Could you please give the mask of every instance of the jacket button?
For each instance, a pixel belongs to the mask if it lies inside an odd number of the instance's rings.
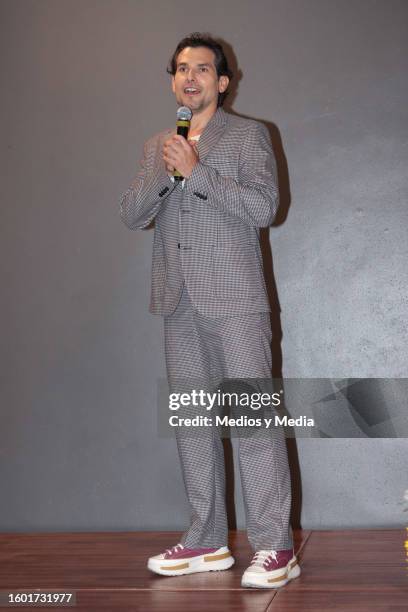
[[[193,196],[194,195],[199,198],[203,200],[207,200],[207,196],[203,194],[202,194],[199,192],[193,192]]]

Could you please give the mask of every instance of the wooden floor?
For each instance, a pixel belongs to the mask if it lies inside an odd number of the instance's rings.
[[[408,575],[404,544],[406,532],[402,530],[323,531],[295,531],[295,545],[302,571],[301,576],[278,590],[243,589],[240,585],[241,574],[253,556],[244,532],[231,532],[230,545],[237,562],[231,570],[176,577],[163,577],[154,575],[146,569],[146,558],[176,544],[181,534],[173,532],[37,534],[0,534],[0,590],[41,589],[74,590],[77,594],[77,605],[72,610],[108,610],[163,612],[199,612],[211,609],[215,611],[322,612],[336,611],[349,612],[408,611]],[[31,608],[21,607],[0,607],[0,612],[7,609],[26,610]],[[36,606],[36,610],[53,609]]]

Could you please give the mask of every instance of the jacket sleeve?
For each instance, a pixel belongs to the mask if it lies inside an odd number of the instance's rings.
[[[158,137],[154,137],[146,142],[144,146],[144,153],[140,163],[139,171],[130,186],[122,195],[120,201],[120,216],[125,225],[132,230],[145,228],[150,224],[158,212],[162,203],[171,192],[174,186],[166,172],[163,160],[161,158],[160,146]]]
[[[268,130],[262,123],[251,121],[246,134],[242,140],[239,161],[239,176],[238,180],[221,175],[216,169],[201,162],[197,163],[188,180],[188,189],[193,192],[201,192],[205,197],[209,206],[240,218],[250,226],[259,227],[267,227],[273,222],[278,208],[279,198],[276,164]]]

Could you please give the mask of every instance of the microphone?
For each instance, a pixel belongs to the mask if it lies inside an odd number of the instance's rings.
[[[192,112],[190,108],[186,106],[180,106],[177,111],[177,120],[176,124],[177,128],[177,134],[182,136],[187,140],[188,132],[190,127],[190,123],[192,115]],[[176,169],[173,173],[174,181],[182,181],[184,178]]]

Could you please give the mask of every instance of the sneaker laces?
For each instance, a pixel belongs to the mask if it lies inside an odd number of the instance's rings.
[[[251,565],[262,567],[265,567],[270,559],[277,561],[277,551],[273,550],[261,550],[256,552],[251,562]]]
[[[178,552],[178,550],[180,550],[184,549],[184,546],[180,543],[178,544],[177,544],[170,549],[166,549],[165,554],[167,553],[170,555],[172,555],[174,553]]]

